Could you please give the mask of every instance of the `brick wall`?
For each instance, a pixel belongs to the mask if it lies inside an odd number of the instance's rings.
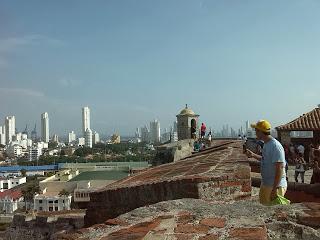
[[[242,153],[242,145],[238,142],[230,142],[221,146],[217,145],[212,149],[203,154],[197,154],[193,157],[173,163],[151,168],[147,170],[110,185],[105,188],[90,194],[90,201],[85,218],[85,223],[87,227],[97,223],[101,223],[109,219],[130,211],[136,208],[141,207],[163,201],[186,198],[197,198],[209,200],[219,200],[224,199],[224,201],[236,200],[251,197],[251,189],[250,168],[248,163],[243,162],[247,159]]]

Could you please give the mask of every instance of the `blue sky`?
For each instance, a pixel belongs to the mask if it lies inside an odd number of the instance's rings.
[[[237,128],[247,120],[269,119],[275,125],[284,123],[315,107],[319,103],[320,79],[320,1],[267,1],[245,0],[241,1],[189,0],[148,0],[42,1],[28,0],[28,4],[15,0],[0,0],[0,120],[9,115],[15,115],[18,129],[22,130],[27,122],[30,126],[40,121],[40,114],[45,111],[49,112],[51,133],[65,134],[70,130],[81,131],[81,107],[88,105],[91,109],[92,128],[104,134],[110,134],[115,131],[124,134],[132,134],[136,126],[140,126],[157,117],[163,127],[168,127],[187,102],[193,110],[201,115],[201,120],[216,129],[227,123]]]

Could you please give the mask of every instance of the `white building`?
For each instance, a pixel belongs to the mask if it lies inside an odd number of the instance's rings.
[[[23,150],[19,143],[17,142],[10,142],[10,145],[7,147],[6,152],[8,156],[12,158],[16,158],[22,156],[23,152]]]
[[[84,137],[87,129],[91,129],[90,126],[90,111],[89,107],[83,107],[82,110],[82,119],[83,129],[82,127],[83,131],[83,135]]]
[[[150,140],[150,132],[147,126],[143,127],[141,129],[141,141],[144,142],[149,142]]]
[[[17,190],[7,190],[5,191],[0,193],[0,210],[7,214],[13,214],[18,208],[20,204],[19,203],[23,202],[23,197],[21,191]]]
[[[26,183],[26,177],[15,177],[11,176],[11,177],[4,178],[0,178],[0,191],[2,192],[13,188],[22,184]]]
[[[5,128],[6,134],[5,132],[6,138],[6,144],[9,144],[12,140],[12,136],[15,135],[15,117],[13,116],[7,116],[5,119]]]
[[[92,133],[91,129],[87,128],[89,129],[86,129],[85,134],[85,146],[91,148],[92,148]]]
[[[40,156],[42,155],[43,149],[44,148],[37,146],[33,146],[35,147],[31,147],[29,150],[29,161],[35,161],[39,160]]]
[[[6,145],[6,138],[5,135],[6,137],[5,132],[5,126],[0,126],[0,144],[2,145]]]
[[[43,142],[47,142],[48,144],[49,140],[49,117],[47,112],[41,114],[41,139]]]
[[[84,137],[80,137],[79,139],[78,137],[78,146],[84,146],[85,144],[85,138]]]
[[[76,141],[76,133],[75,135],[74,131],[71,131],[68,135],[68,143],[71,143]]]
[[[59,142],[59,138],[57,134],[54,134],[52,138],[52,142],[60,143]]]
[[[34,210],[37,211],[43,211],[48,212],[59,211],[70,210],[71,201],[72,197],[71,195],[67,196],[55,196],[39,195],[39,194],[34,197]]]
[[[12,136],[12,141],[16,141],[20,142],[22,139],[22,133],[16,133],[16,134]]]
[[[160,122],[157,120],[153,120],[155,121],[150,122],[150,141],[153,143],[159,143],[161,139],[160,140],[161,136],[160,127]]]
[[[92,136],[92,140],[93,144],[96,144],[100,142],[100,138],[99,134],[95,131]]]

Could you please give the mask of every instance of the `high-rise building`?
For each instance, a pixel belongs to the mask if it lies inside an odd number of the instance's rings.
[[[99,133],[98,133],[95,131],[92,136],[92,140],[93,144],[96,144],[100,142],[100,138]]]
[[[36,123],[34,127],[34,128],[31,133],[31,138],[33,142],[36,142],[37,140],[37,136]]]
[[[157,120],[153,120],[155,121],[150,122],[150,141],[153,143],[158,143],[161,141],[160,137],[161,139],[161,135],[160,122]]]
[[[6,138],[5,135],[6,137],[5,132],[5,126],[0,126],[0,144],[2,145],[6,145]]]
[[[71,131],[68,135],[68,143],[72,143],[72,142],[76,141],[76,133],[75,135],[74,131]]]
[[[60,143],[59,142],[59,136],[56,134],[54,134],[52,138],[52,142]]]
[[[41,140],[44,142],[48,143],[49,141],[49,117],[47,112],[41,114]]]
[[[91,148],[92,148],[92,133],[91,129],[87,128],[85,132],[85,146]]]
[[[5,119],[5,128],[6,134],[5,132],[6,138],[6,144],[9,144],[12,140],[12,136],[15,135],[15,117],[13,116],[7,116]]]
[[[83,135],[84,137],[87,129],[91,129],[90,126],[90,111],[89,107],[83,107],[82,110],[82,125]]]
[[[144,142],[149,142],[150,140],[150,132],[147,126],[145,126],[141,128],[141,141]]]

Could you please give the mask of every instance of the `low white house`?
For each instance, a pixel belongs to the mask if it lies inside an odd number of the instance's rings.
[[[8,191],[1,192],[0,195],[0,212],[2,212],[6,214],[11,214],[18,209],[19,205],[19,203],[23,202],[23,198],[22,194],[20,190],[6,190]]]
[[[34,210],[37,211],[44,211],[48,212],[59,211],[70,210],[72,196],[71,195],[67,196],[49,196],[41,194],[40,196],[39,194],[34,197]]]
[[[0,192],[1,192],[5,191],[22,184],[26,183],[26,177],[22,177],[8,176],[10,177],[6,177],[0,178]]]

